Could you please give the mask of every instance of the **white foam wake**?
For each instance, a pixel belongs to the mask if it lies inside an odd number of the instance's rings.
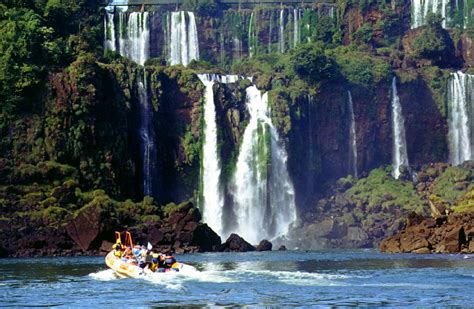
[[[115,272],[115,271],[111,269],[106,269],[108,270],[97,271],[99,272],[89,274],[89,278],[90,277],[96,280],[103,281],[108,281],[115,280],[119,278]]]

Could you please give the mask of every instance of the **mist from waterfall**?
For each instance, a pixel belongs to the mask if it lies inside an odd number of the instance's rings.
[[[403,166],[409,169],[409,164],[407,150],[406,138],[404,120],[402,109],[399,98],[397,88],[397,84],[396,77],[393,77],[392,84],[392,94],[391,107],[392,115],[391,119],[392,125],[392,138],[393,142],[392,159],[392,164],[393,168],[392,175],[395,179],[398,179],[401,173],[400,168]]]
[[[447,13],[449,2],[449,0],[411,0],[412,13],[411,24],[411,29],[417,28],[426,24],[427,20],[426,20],[428,13],[436,13],[440,14],[443,18],[442,24],[445,29],[446,25]]]
[[[224,229],[223,223],[224,207],[224,199],[222,190],[222,186],[220,182],[221,170],[221,164],[219,155],[216,116],[213,87],[215,83],[235,83],[238,79],[238,75],[225,75],[225,76],[206,74],[198,74],[199,78],[205,86],[204,119],[203,165],[202,168],[202,203],[203,219],[218,235],[223,235]]]
[[[473,160],[474,133],[473,129],[474,99],[474,76],[460,72],[451,73],[448,90],[449,122],[450,163],[457,166],[467,160]]]
[[[234,212],[236,217],[236,227],[235,232],[253,244],[262,239],[273,239],[279,236],[287,234],[289,227],[296,219],[295,195],[294,189],[287,170],[287,153],[280,141],[276,130],[272,123],[269,113],[267,93],[261,94],[256,86],[251,86],[246,89],[246,103],[250,116],[249,122],[244,133],[240,149],[233,181]]]
[[[168,40],[170,54],[169,59],[171,65],[181,64],[186,66],[193,60],[199,60],[199,47],[198,36],[194,12],[177,11],[179,12],[171,12],[171,18],[168,18],[169,39]]]
[[[356,178],[358,178],[357,161],[357,144],[356,125],[354,112],[352,96],[350,91],[348,91],[348,108],[350,115],[350,162],[349,167],[350,165],[351,169],[350,173]]]

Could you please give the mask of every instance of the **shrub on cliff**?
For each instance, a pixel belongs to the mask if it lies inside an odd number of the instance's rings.
[[[325,51],[321,42],[317,42],[315,43],[309,43],[300,45],[291,51],[289,61],[290,65],[296,74],[302,79],[311,82],[319,82],[325,80],[334,80],[337,76],[337,71],[335,63],[333,59],[325,54]]]
[[[342,46],[329,51],[329,52],[334,58],[339,67],[341,73],[349,82],[360,85],[364,87],[372,87],[374,84],[384,80],[387,80],[390,75],[391,71],[390,65],[383,59],[371,55],[365,52],[355,49],[354,46],[342,47]]]
[[[434,63],[443,64],[450,64],[455,58],[455,49],[453,41],[447,31],[442,26],[442,22],[443,20],[440,15],[434,14],[428,14],[427,19],[427,25],[415,38],[413,42],[413,54],[416,58],[423,59],[428,59],[434,61]]]
[[[183,9],[186,10],[196,12],[198,15],[203,16],[213,16],[217,14],[218,10],[218,2],[215,0],[185,0],[183,4]]]
[[[392,213],[402,210],[411,211],[415,211],[421,214],[425,214],[427,210],[427,203],[421,200],[420,196],[418,196],[414,187],[411,182],[396,180],[390,174],[390,168],[384,169],[379,168],[371,171],[368,177],[363,179],[358,180],[354,186],[345,192],[345,195],[348,199],[356,204],[360,203],[364,205],[367,212],[369,213],[382,211]]]

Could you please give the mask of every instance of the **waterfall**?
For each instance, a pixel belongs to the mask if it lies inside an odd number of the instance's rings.
[[[170,24],[168,28],[169,29],[170,43],[170,56],[169,56],[171,65],[181,64],[186,66],[193,60],[199,60],[199,47],[197,30],[194,13],[181,11],[179,12],[171,12],[171,18],[167,20]],[[186,13],[188,17],[186,20]]]
[[[118,12],[118,51],[121,55],[135,61],[142,66],[149,57],[149,43],[150,39],[149,18],[149,12],[133,12],[128,15],[128,23],[127,20],[127,13]],[[106,50],[117,50],[117,44],[115,34],[114,14],[110,13],[107,13],[105,18],[106,34],[104,45]]]
[[[351,93],[352,92],[348,91],[348,107],[350,115],[350,161],[350,165],[351,171],[350,171],[355,178],[358,178],[357,161],[357,144],[356,125],[352,98]]]
[[[255,56],[257,52],[257,39],[258,39],[256,31],[256,19],[254,11],[252,11],[250,18],[249,24],[248,37],[248,43],[249,57]]]
[[[224,83],[234,83],[238,80],[238,76],[234,75],[218,76],[220,75],[199,74],[198,76],[205,86],[204,121],[205,125],[204,130],[203,157],[202,179],[203,195],[203,220],[217,233],[223,236],[223,219],[224,199],[220,183],[221,167],[218,152],[216,113],[214,99],[213,86],[215,82]]]
[[[473,154],[473,149],[474,143],[471,117],[474,110],[474,76],[462,73],[463,72],[458,72],[452,73],[449,81],[448,96],[448,102],[451,113],[449,121],[450,158],[450,163],[454,165],[462,164],[464,161],[474,159]]]
[[[114,51],[116,50],[115,26],[114,21],[114,14],[112,13],[106,12],[106,14],[104,20],[104,47],[105,51],[109,50]]]
[[[405,131],[404,120],[402,112],[402,108],[400,102],[397,90],[396,77],[394,77],[392,81],[392,98],[391,102],[392,118],[392,136],[393,142],[392,163],[393,169],[392,174],[394,178],[398,179],[400,175],[400,168],[404,166],[409,169],[409,164],[407,150]]]
[[[441,14],[444,19],[442,25],[446,28],[447,11],[449,4],[449,0],[412,0],[411,4],[412,6],[412,13],[411,28],[413,29],[421,26],[426,24],[426,18],[429,12]]]
[[[284,19],[284,9],[280,9],[279,26],[279,49],[280,53],[284,53],[285,51],[285,43],[284,32],[285,28]]]
[[[153,111],[151,108],[148,93],[146,71],[144,71],[142,77],[141,73],[138,77],[139,79],[138,85],[139,103],[139,112],[140,118],[139,133],[141,144],[141,150],[143,166],[142,165],[143,179],[143,192],[145,196],[154,196],[154,190],[155,186],[154,182],[156,178],[156,162],[157,152],[154,129],[152,120],[153,118]]]
[[[296,47],[300,40],[299,31],[299,11],[298,9],[294,9],[293,12],[293,47]]]
[[[255,85],[246,89],[247,108],[250,115],[250,119],[244,133],[233,181],[234,210],[237,220],[236,232],[250,242],[255,244],[262,239],[273,239],[288,232],[289,227],[296,219],[296,214],[294,189],[286,167],[287,159],[287,154],[284,148],[280,143],[277,132],[270,119],[268,107],[268,93],[262,95]]]

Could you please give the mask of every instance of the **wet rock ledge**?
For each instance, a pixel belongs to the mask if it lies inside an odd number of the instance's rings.
[[[464,213],[453,214],[431,218],[425,218],[413,213],[407,218],[407,222],[405,228],[393,236],[385,238],[381,243],[380,250],[387,253],[474,253],[474,212],[466,212]]]

